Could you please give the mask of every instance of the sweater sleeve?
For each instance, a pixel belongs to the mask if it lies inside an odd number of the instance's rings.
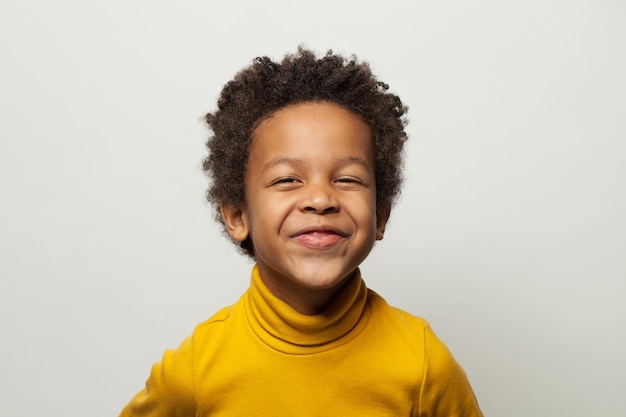
[[[455,417],[482,417],[483,415],[464,371],[451,354],[445,344],[438,339],[427,323],[424,328],[425,357],[424,362],[424,374],[420,396],[419,411],[419,417],[434,417],[438,416]]]
[[[191,337],[184,341],[178,349],[165,351],[161,362],[154,364],[144,389],[139,392],[121,412],[120,417],[194,417],[196,413],[196,405],[192,341]]]

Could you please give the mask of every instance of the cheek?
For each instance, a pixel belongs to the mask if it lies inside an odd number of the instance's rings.
[[[359,223],[363,226],[367,226],[368,228],[372,228],[376,226],[376,212],[375,199],[365,195],[353,199],[349,202],[350,206],[350,210],[351,214],[355,221]]]
[[[275,200],[271,201],[264,200],[261,196],[257,196],[250,200],[248,205],[249,209],[249,227],[254,239],[261,239],[274,234],[279,230],[285,216],[284,204],[281,204]]]

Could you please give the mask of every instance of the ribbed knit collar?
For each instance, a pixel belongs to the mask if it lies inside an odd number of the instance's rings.
[[[286,303],[275,296],[264,283],[256,266],[252,270],[250,288],[244,297],[246,314],[249,323],[254,333],[265,343],[271,347],[284,353],[297,354],[307,354],[321,352],[342,344],[356,336],[365,325],[369,316],[369,311],[366,307],[367,289],[358,269],[344,289],[332,300],[330,305],[322,313],[315,315],[305,315],[298,312]]]

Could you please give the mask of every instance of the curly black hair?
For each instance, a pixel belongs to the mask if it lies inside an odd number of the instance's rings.
[[[326,101],[338,104],[350,110],[366,121],[372,130],[376,160],[375,165],[376,197],[377,210],[389,210],[398,196],[402,182],[403,146],[407,138],[404,128],[406,124],[405,114],[407,109],[398,96],[388,92],[388,85],[375,79],[367,62],[359,62],[354,56],[350,59],[329,51],[319,59],[312,51],[299,47],[297,53],[286,55],[280,63],[272,61],[269,57],[258,57],[225,85],[219,98],[217,111],[206,114],[206,121],[213,134],[207,141],[208,155],[203,161],[203,169],[210,179],[211,183],[206,195],[214,210],[217,222],[224,223],[219,210],[222,203],[236,207],[245,207],[245,174],[253,132],[259,124],[280,109],[293,104],[315,101]],[[254,258],[252,243],[249,238],[239,244],[244,253]]]

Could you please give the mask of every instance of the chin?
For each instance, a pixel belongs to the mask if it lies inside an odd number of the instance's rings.
[[[315,290],[325,290],[330,289],[346,281],[353,275],[354,269],[349,272],[344,274],[330,273],[320,273],[319,270],[307,276],[300,276],[300,278],[296,278],[296,282],[305,287]]]

